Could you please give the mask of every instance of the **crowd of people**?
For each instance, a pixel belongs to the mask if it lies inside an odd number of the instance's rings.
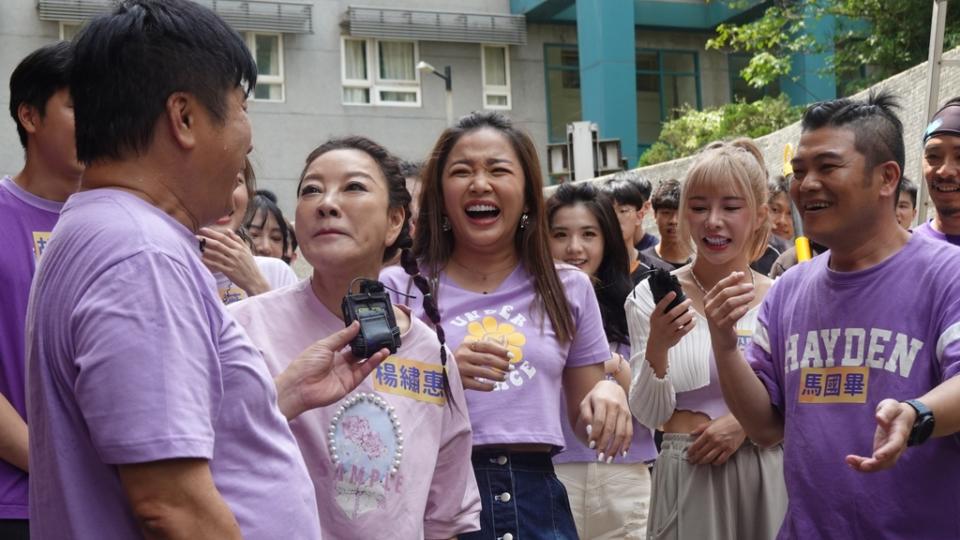
[[[26,154],[23,170],[0,180],[0,394],[0,538],[103,538],[622,539],[960,538],[960,377],[960,97],[946,102],[922,134],[904,134],[893,95],[816,102],[804,112],[800,141],[784,176],[770,178],[764,156],[750,138],[716,141],[702,149],[681,179],[648,180],[631,171],[593,182],[562,184],[547,198],[534,142],[501,113],[473,112],[442,131],[424,163],[405,162],[370,138],[348,134],[322,142],[306,156],[295,192],[274,194],[256,187],[246,98],[257,82],[256,66],[242,38],[212,11],[189,0],[126,0],[86,25],[74,40],[43,47],[23,59],[10,78],[10,111]],[[371,329],[347,318],[345,305],[359,287],[385,287],[390,310],[381,314],[394,345],[354,350]],[[905,141],[922,146],[923,178],[937,213],[916,227],[917,185],[904,177]],[[808,236],[816,257],[799,263],[793,240]],[[299,255],[313,270],[299,281],[288,265]],[[675,278],[676,287],[662,296],[651,276]],[[278,207],[287,197],[296,201],[292,225]],[[659,234],[643,229],[650,210]]]

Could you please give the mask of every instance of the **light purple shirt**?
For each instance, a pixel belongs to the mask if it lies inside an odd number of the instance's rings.
[[[62,204],[37,197],[21,188],[8,176],[0,179],[0,281],[0,384],[0,391],[22,417],[26,418],[24,351],[24,327],[31,281],[37,261],[45,248],[50,234],[58,218]],[[28,504],[28,477],[26,472],[0,459],[0,519],[27,519],[29,515]]]
[[[481,503],[471,464],[471,434],[464,393],[454,358],[448,353],[448,368],[451,396],[444,395],[439,341],[433,331],[421,321],[411,316],[411,326],[401,336],[402,346],[352,393],[338,403],[304,413],[290,424],[313,479],[323,532],[331,539],[445,539],[479,529]],[[309,345],[342,329],[345,324],[318,300],[308,278],[293,286],[249,298],[228,308],[262,352],[271,373],[278,374]],[[362,395],[375,395],[383,401],[360,400],[351,405],[351,400]]]
[[[447,343],[454,351],[462,342],[490,340],[504,344],[514,355],[512,362],[515,368],[492,392],[467,391],[466,395],[475,445],[530,443],[544,443],[563,448],[564,442],[560,413],[563,396],[561,389],[563,369],[602,363],[611,357],[595,293],[587,275],[572,266],[558,265],[557,271],[564,287],[576,330],[571,342],[560,343],[548,317],[536,297],[533,279],[520,264],[496,290],[483,294],[462,289],[441,272],[437,295],[442,325],[447,337]],[[381,282],[400,291],[405,291],[409,278],[401,267],[389,267],[381,275]],[[393,302],[400,304],[407,302],[421,319],[426,320],[418,290],[413,289],[416,299],[402,299],[393,293]]]
[[[116,466],[178,458],[208,459],[212,478],[247,539],[301,538],[315,540],[320,534],[313,489],[293,435],[276,405],[276,389],[262,358],[216,296],[214,279],[200,261],[196,237],[171,217],[137,197],[121,191],[101,189],[74,194],[66,204],[35,277],[27,318],[27,373],[31,471],[30,480],[31,537],[35,539],[92,538],[133,538],[141,535],[120,482]]]
[[[942,241],[948,242],[954,245],[960,246],[960,235],[949,235],[937,230],[932,227],[932,219],[911,230],[915,234]]]
[[[789,505],[779,539],[853,538],[892,539],[960,538],[960,444],[956,437],[935,438],[906,451],[892,469],[870,474],[855,472],[843,462],[847,454],[871,455],[876,422],[873,415],[879,402],[887,398],[902,400],[919,397],[960,371],[960,249],[914,234],[899,252],[865,271],[836,273],[828,268],[829,252],[790,269],[775,282],[762,305],[753,342],[748,346],[747,358],[769,393],[772,405],[784,416],[784,469]]]

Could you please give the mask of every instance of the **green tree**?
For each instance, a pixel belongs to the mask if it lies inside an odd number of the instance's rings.
[[[709,142],[742,136],[754,138],[773,132],[798,120],[802,114],[802,107],[791,106],[785,95],[775,98],[767,97],[751,103],[739,102],[728,104],[718,107],[698,110],[687,105],[680,109],[678,117],[665,123],[657,140],[639,159],[640,166],[650,165],[691,155],[698,151]]]
[[[707,48],[726,49],[751,54],[749,63],[739,75],[753,87],[764,87],[779,77],[789,75],[792,54],[812,54],[833,51],[828,58],[829,68],[841,83],[840,93],[847,95],[925,61],[928,54],[933,0],[773,0],[760,17],[751,21],[718,25],[714,38],[708,41]],[[832,15],[836,23],[832,43],[818,43],[807,31],[807,22]],[[946,50],[960,44],[960,9],[948,9],[944,45]],[[735,8],[745,8],[749,3],[744,0],[720,0]]]

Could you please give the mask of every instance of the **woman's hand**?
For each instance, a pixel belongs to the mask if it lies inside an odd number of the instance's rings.
[[[627,454],[633,435],[632,418],[624,391],[616,382],[603,380],[596,384],[581,402],[576,430],[586,430],[589,441],[589,447],[598,451],[598,461],[612,462],[616,456]]]
[[[689,298],[670,310],[665,312],[670,303],[676,298],[676,293],[671,291],[656,305],[650,316],[650,332],[647,347],[647,351],[658,351],[664,354],[690,332],[695,325],[694,312],[691,306],[692,302]]]
[[[740,447],[746,438],[746,434],[739,423],[731,413],[703,424],[690,434],[698,437],[687,451],[687,460],[691,463],[697,465],[709,464],[716,465],[723,465]]]
[[[205,240],[202,255],[202,262],[212,271],[220,272],[242,289],[250,296],[261,294],[270,290],[270,286],[260,271],[250,249],[236,233],[232,231],[222,233],[210,228],[201,228],[198,237]]]
[[[705,313],[710,330],[713,347],[715,351],[729,351],[737,348],[737,342],[736,323],[748,312],[755,297],[754,287],[752,283],[740,283],[745,273],[741,272],[734,272],[719,281],[704,297]]]
[[[484,391],[491,391],[495,388],[495,384],[489,381],[505,382],[507,372],[514,368],[509,362],[509,352],[504,346],[488,341],[480,341],[476,342],[463,342],[454,353],[464,389]]]
[[[309,410],[336,402],[357,387],[390,353],[388,349],[382,349],[365,361],[357,358],[345,348],[359,332],[360,324],[355,320],[350,326],[312,344],[303,352],[275,379],[278,395],[278,405],[288,421]]]

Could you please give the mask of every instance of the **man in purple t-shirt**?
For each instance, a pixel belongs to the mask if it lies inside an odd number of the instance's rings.
[[[904,160],[902,125],[893,112],[893,97],[882,93],[861,101],[842,99],[813,104],[804,115],[800,142],[792,164],[795,171],[790,193],[802,217],[805,234],[830,250],[787,271],[772,287],[762,305],[754,340],[743,357],[738,351],[733,324],[742,316],[754,294],[750,285],[734,285],[740,276],[723,279],[707,296],[706,309],[724,398],[752,440],[759,444],[784,443],[784,473],[790,501],[779,535],[781,539],[855,538],[896,539],[960,537],[960,492],[960,443],[949,435],[958,413],[948,407],[946,396],[956,391],[960,369],[960,284],[955,277],[960,264],[960,249],[940,244],[900,228],[893,211]],[[912,448],[902,451],[908,438]]]
[[[24,325],[31,282],[35,268],[59,215],[62,204],[78,187],[82,168],[76,159],[72,102],[67,88],[72,51],[69,42],[61,42],[38,49],[24,58],[14,70],[10,79],[10,111],[25,153],[24,167],[17,175],[0,177],[0,244],[4,253],[0,260],[0,325],[0,463],[0,538],[27,538],[29,527],[27,461],[28,450],[24,359]]]
[[[200,260],[197,229],[232,211],[232,193],[252,141],[245,100],[256,81],[256,65],[242,37],[208,8],[187,0],[125,0],[109,14],[90,21],[75,39],[70,81],[76,119],[77,158],[86,165],[81,190],[66,201],[34,279],[26,319],[27,406],[30,422],[30,532],[32,539],[115,538],[317,539],[321,536],[313,485],[287,422],[307,409],[336,401],[359,384],[387,355],[384,349],[362,364],[341,350],[358,331],[357,324],[312,345],[274,379],[262,357],[216,295],[215,280]]]
[[[960,96],[950,100],[936,113],[925,131],[923,139],[924,147],[922,159],[923,172],[931,199],[936,209],[936,214],[933,219],[915,228],[913,233],[920,234],[956,245],[960,245]]]

